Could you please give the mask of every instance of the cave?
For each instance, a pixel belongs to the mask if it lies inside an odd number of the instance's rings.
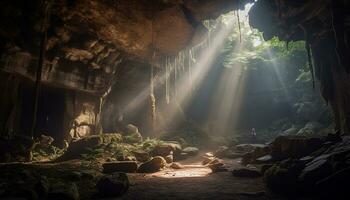
[[[350,44],[350,1],[344,0],[85,0],[1,0],[0,8],[0,199],[54,199],[58,200],[101,199],[200,199],[247,200],[270,199],[349,199],[350,194],[347,189],[350,178]]]

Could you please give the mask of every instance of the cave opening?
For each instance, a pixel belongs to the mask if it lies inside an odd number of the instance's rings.
[[[0,199],[182,199],[341,199],[349,195],[346,187],[350,179],[350,139],[348,135],[350,127],[349,32],[350,3],[346,0],[299,1],[285,0],[102,0],[35,0],[31,2],[24,0],[3,0],[0,5],[0,126]]]

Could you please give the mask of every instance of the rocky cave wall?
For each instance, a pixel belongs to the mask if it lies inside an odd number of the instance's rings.
[[[99,97],[106,93],[119,74],[121,68],[131,62],[136,61],[142,65],[149,63],[157,65],[159,60],[164,56],[175,55],[182,49],[200,42],[207,31],[200,21],[205,19],[217,17],[223,12],[243,7],[246,1],[211,0],[199,1],[192,0],[188,1],[138,0],[92,0],[61,0],[47,1],[5,0],[0,2],[0,68],[5,77],[10,74],[15,81],[6,82],[8,92],[3,95],[1,100],[6,111],[1,114],[1,120],[2,130],[6,132],[17,130],[13,116],[20,116],[20,109],[13,111],[13,103],[19,98],[14,91],[18,82],[29,86],[31,81],[35,80],[39,57],[40,44],[45,28],[47,32],[47,39],[44,47],[45,57],[42,73],[42,83],[53,90],[63,88],[67,94],[72,90],[77,91],[75,96],[80,97],[88,96],[93,99],[99,99],[91,103],[95,114],[100,106]],[[64,129],[74,123],[75,116],[82,112],[85,108],[70,111],[73,100],[65,100],[71,102],[64,104],[67,109],[64,119]],[[87,105],[81,100],[81,105]],[[65,97],[65,99],[72,99],[72,97]]]
[[[310,68],[314,75],[321,83],[320,87],[322,95],[326,101],[332,107],[334,118],[336,125],[335,129],[343,133],[349,133],[350,123],[350,106],[349,102],[350,98],[349,51],[349,36],[350,2],[346,0],[341,0],[337,1],[333,0],[305,1],[279,0],[257,1],[250,11],[250,22],[251,26],[258,29],[263,32],[263,36],[267,40],[275,36],[286,41],[306,40],[306,48],[309,52],[309,57],[313,57],[310,63]]]

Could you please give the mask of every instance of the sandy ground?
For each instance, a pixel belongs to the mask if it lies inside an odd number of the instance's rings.
[[[186,161],[180,162],[184,167],[183,169],[173,170],[175,169],[168,169],[152,174],[129,174],[131,186],[128,192],[120,199],[127,200],[131,199],[140,200],[170,200],[174,199],[179,200],[189,200],[187,199],[206,200],[213,199],[218,200],[225,199],[229,200],[272,199],[280,199],[280,198],[270,196],[261,178],[241,178],[232,176],[230,169],[231,170],[236,167],[240,167],[239,160],[225,160],[225,164],[230,170],[225,172],[212,173],[210,169],[201,165],[200,160],[201,162],[200,156]]]

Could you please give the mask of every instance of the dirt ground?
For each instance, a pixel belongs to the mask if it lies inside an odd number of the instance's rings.
[[[240,167],[239,160],[225,160],[225,164],[230,170],[226,172],[212,173],[208,167],[201,165],[200,160],[200,156],[192,159],[179,162],[185,167],[182,169],[168,169],[152,174],[129,174],[129,178],[131,185],[129,191],[120,199],[127,200],[131,199],[146,200],[170,200],[174,199],[179,200],[201,199],[206,200],[212,199],[221,200],[244,200],[267,199],[282,199],[271,195],[270,195],[263,182],[262,178],[241,178],[233,176],[230,171],[231,170],[236,167]]]

